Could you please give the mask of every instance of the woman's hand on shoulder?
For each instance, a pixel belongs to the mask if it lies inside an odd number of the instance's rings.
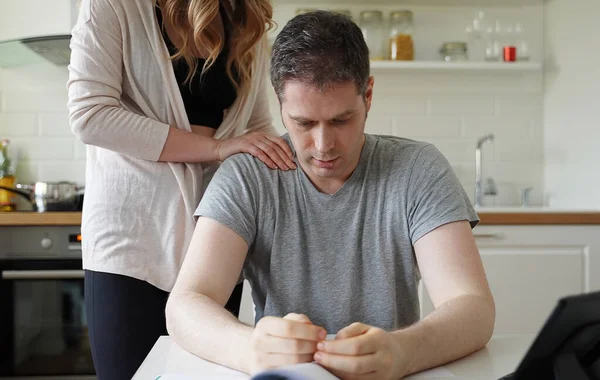
[[[272,169],[291,170],[296,169],[293,152],[285,140],[280,137],[261,132],[252,132],[234,138],[218,141],[218,156],[221,161],[234,154],[241,153],[248,153],[257,158],[263,162]]]

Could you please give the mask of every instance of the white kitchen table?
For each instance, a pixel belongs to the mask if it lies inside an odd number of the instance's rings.
[[[411,380],[424,379],[475,380],[494,380],[506,374],[514,371],[535,337],[534,335],[498,335],[493,337],[485,348],[462,359],[437,368],[419,373],[406,378]],[[186,379],[235,379],[239,380],[248,379],[247,375],[218,365],[199,358],[181,348],[169,336],[164,336],[159,339],[134,376],[132,380],[154,380],[164,374],[179,374]]]

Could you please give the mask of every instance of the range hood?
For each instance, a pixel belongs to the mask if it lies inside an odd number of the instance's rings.
[[[68,66],[71,52],[69,47],[71,36],[70,34],[59,35],[43,36],[3,42],[0,42],[0,68],[9,68],[25,66],[45,62],[58,66]]]

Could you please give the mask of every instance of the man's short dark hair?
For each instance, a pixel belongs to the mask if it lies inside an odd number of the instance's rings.
[[[332,85],[350,82],[355,82],[359,94],[365,95],[370,74],[369,51],[361,30],[349,17],[339,14],[326,11],[316,11],[299,15],[290,20],[279,34],[273,45],[271,61],[271,82],[280,101],[284,100],[283,95],[286,81],[296,80],[308,85],[316,86],[321,92]]]

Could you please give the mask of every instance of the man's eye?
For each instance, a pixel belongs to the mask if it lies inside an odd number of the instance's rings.
[[[333,122],[335,124],[344,124],[348,122],[350,120],[348,119],[334,119]]]

